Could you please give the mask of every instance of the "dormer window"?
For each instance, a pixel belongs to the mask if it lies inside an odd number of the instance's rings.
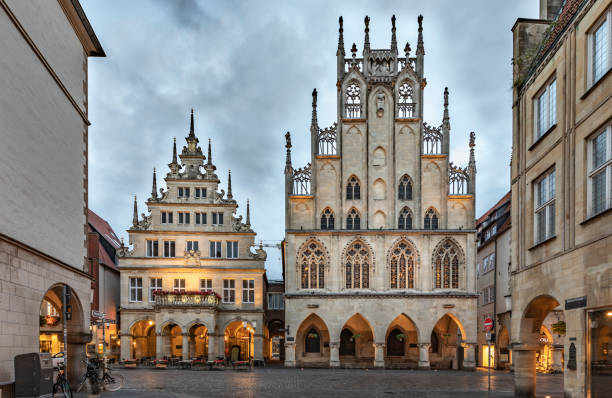
[[[190,195],[190,188],[188,187],[178,187],[178,198],[188,198]]]
[[[195,188],[195,198],[199,199],[200,198],[206,198],[207,196],[207,189],[205,188]]]

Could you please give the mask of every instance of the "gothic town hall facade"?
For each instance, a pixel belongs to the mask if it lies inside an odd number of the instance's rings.
[[[283,246],[283,261],[286,289],[286,366],[437,368],[442,369],[473,368],[476,338],[475,241],[474,217],[475,187],[474,133],[469,136],[470,158],[466,168],[456,167],[449,160],[450,121],[448,109],[448,89],[439,95],[443,103],[442,124],[437,128],[423,121],[423,100],[425,88],[422,16],[418,17],[417,53],[412,57],[410,45],[406,43],[403,56],[398,55],[395,21],[393,16],[390,49],[371,49],[369,38],[369,17],[365,17],[365,38],[362,56],[358,58],[355,43],[348,58],[345,53],[341,17],[337,55],[337,120],[331,127],[320,128],[317,118],[317,91],[313,92],[311,135],[311,162],[302,168],[294,168],[291,161],[291,136],[286,133],[286,231]]]

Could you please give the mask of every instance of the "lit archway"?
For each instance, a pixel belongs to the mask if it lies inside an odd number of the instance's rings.
[[[248,361],[253,359],[254,349],[254,336],[255,328],[247,321],[237,320],[228,324],[224,331],[225,349],[226,358],[229,358],[232,362],[241,361]]]
[[[178,324],[172,323],[168,323],[163,327],[162,331],[162,335],[163,353],[165,357],[176,358],[182,358],[183,349],[187,347],[183,347],[182,332],[182,328]]]
[[[300,325],[296,333],[296,349],[295,347],[297,366],[325,366],[329,365],[330,353],[330,338],[329,331],[325,323],[320,317],[315,314],[309,314]]]
[[[155,324],[153,320],[142,320],[135,322],[130,331],[131,337],[131,357],[135,359],[154,358],[156,354],[156,341]]]
[[[209,341],[208,336],[208,328],[202,324],[197,323],[192,325],[189,329],[188,341],[189,347],[189,358],[205,359],[206,361],[208,358],[209,347],[208,345]]]
[[[374,336],[370,323],[360,314],[355,314],[348,319],[341,330],[339,350],[340,362],[342,367],[372,367],[374,359]]]
[[[406,314],[400,314],[388,326],[385,338],[385,366],[395,368],[408,368],[413,369],[418,367],[419,354],[418,343],[418,330],[416,325]]]

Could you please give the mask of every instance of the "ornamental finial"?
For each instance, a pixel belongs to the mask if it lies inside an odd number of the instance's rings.
[[[153,171],[152,189],[151,196],[153,200],[156,200],[158,198],[157,193],[156,171],[155,167]]]
[[[344,55],[345,53],[344,49],[343,32],[343,18],[341,15],[339,18],[339,31],[338,46],[337,55],[341,55],[340,54]]]
[[[138,224],[138,214],[137,203],[137,199],[136,195],[134,195],[133,212],[133,225],[135,228]]]
[[[392,25],[392,31],[391,46],[391,50],[397,52],[397,48],[396,29],[396,18],[394,14],[391,19]]]
[[[228,188],[227,197],[230,201],[233,197],[232,190],[231,173],[231,170],[232,169],[228,170]]]
[[[246,219],[246,226],[250,228],[251,224],[250,221],[250,202],[248,198],[247,199]]]
[[[369,31],[369,27],[370,17],[366,15],[364,19],[365,27],[365,33],[364,46],[364,50],[370,50]]]

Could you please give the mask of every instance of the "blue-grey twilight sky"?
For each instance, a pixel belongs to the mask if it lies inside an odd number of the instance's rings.
[[[282,240],[284,232],[284,132],[292,131],[294,167],[300,167],[309,161],[309,132],[311,92],[315,86],[319,92],[319,125],[328,126],[336,119],[336,59],[338,16],[344,16],[344,37],[347,54],[353,41],[363,50],[363,16],[371,16],[370,33],[372,48],[390,48],[391,14],[396,14],[399,48],[409,41],[415,50],[418,14],[424,15],[425,73],[427,80],[424,105],[425,121],[438,126],[441,120],[443,87],[450,87],[451,160],[464,167],[468,157],[468,133],[477,132],[477,216],[484,212],[509,190],[509,164],[511,148],[511,83],[512,25],[518,17],[537,17],[539,0],[389,1],[304,1],[80,0],[108,57],[89,61],[89,117],[92,122],[89,133],[89,202],[91,209],[110,222],[116,233],[126,238],[132,217],[132,195],[138,194],[140,212],[144,211],[143,200],[150,196],[152,167],[163,177],[171,159],[172,139],[175,135],[181,147],[188,132],[190,107],[195,108],[195,130],[202,144],[212,137],[214,162],[225,189],[228,168],[232,169],[233,193],[239,204],[238,214],[243,214],[247,197],[251,202],[252,223],[259,239],[272,243]],[[280,251],[268,248],[267,266],[269,279],[281,278]]]

